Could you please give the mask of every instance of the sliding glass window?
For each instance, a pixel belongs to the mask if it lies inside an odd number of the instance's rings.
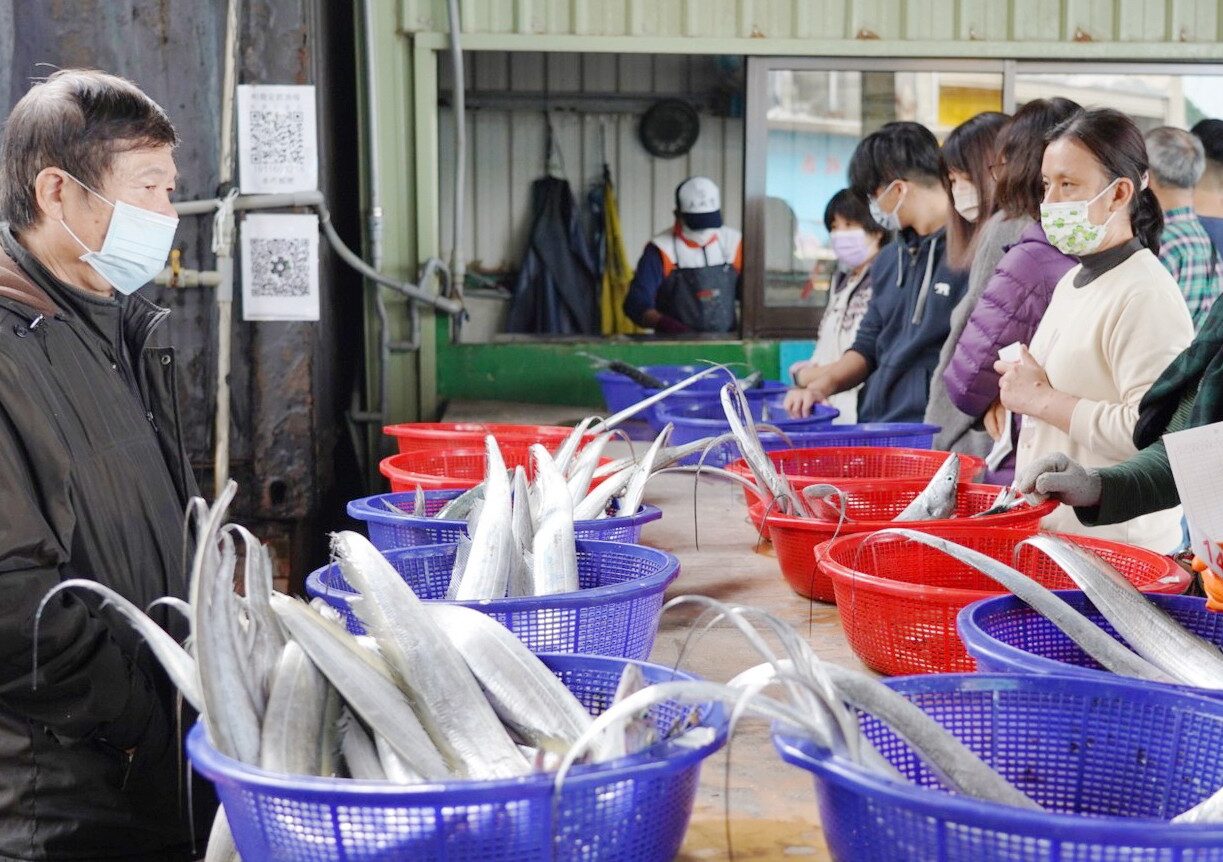
[[[912,120],[928,126],[941,141],[953,127],[983,110],[1011,111],[1033,99],[1062,96],[1087,107],[1111,107],[1129,114],[1144,131],[1164,125],[1188,128],[1204,117],[1223,118],[1223,66],[1215,64],[1082,63],[1015,61],[753,58],[749,60],[745,166],[744,333],[747,337],[814,338],[835,264],[822,217],[830,196],[846,185],[848,161],[861,138],[890,120]]]
[[[830,197],[846,185],[849,160],[860,139],[889,121],[912,120],[930,127],[941,140],[955,126],[981,111],[1003,108],[1003,63],[997,62],[755,59],[750,60],[745,179],[746,210],[744,320],[747,334],[813,339],[835,264],[823,216]]]

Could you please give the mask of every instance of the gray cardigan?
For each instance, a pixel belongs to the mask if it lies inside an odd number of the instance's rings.
[[[925,421],[942,427],[942,431],[935,438],[935,448],[982,456],[988,454],[993,445],[992,439],[982,430],[973,429],[978,419],[963,413],[952,403],[943,380],[944,373],[954,354],[957,343],[973,310],[1004,254],[1004,248],[1015,243],[1032,220],[1026,216],[1015,219],[1006,219],[1001,211],[993,215],[981,228],[969,274],[967,293],[952,313],[950,333],[941,350],[938,364],[931,379]]]

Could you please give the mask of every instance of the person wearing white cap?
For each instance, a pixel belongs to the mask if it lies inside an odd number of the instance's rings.
[[[723,224],[718,186],[707,177],[690,177],[676,188],[676,221],[672,227],[651,239],[641,257],[624,303],[625,313],[637,324],[663,334],[681,334],[691,332],[730,332],[735,328],[736,302],[740,287],[742,264],[742,245],[740,232]]]

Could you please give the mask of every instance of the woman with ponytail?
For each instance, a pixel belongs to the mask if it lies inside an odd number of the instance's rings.
[[[1094,109],[1077,114],[1050,132],[1042,161],[1043,202],[1040,207],[1041,223],[1050,244],[1079,261],[1060,281],[1029,347],[1021,347],[1018,362],[997,362],[1001,402],[1006,409],[1023,416],[1016,455],[1016,471],[1026,479],[1027,469],[1054,452],[1087,468],[1106,468],[1127,460],[1138,452],[1133,439],[1141,401],[1161,373],[1193,340],[1193,326],[1177,284],[1157,258],[1163,213],[1146,182],[1148,166],[1143,134],[1127,116],[1111,109]],[[1181,539],[1179,508],[1148,514],[1108,526],[1087,527],[1070,508],[1062,507],[1046,519],[1044,527],[1064,532],[1098,535],[1170,553]]]

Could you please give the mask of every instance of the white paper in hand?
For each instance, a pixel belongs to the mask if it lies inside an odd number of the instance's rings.
[[[987,467],[991,470],[996,470],[1013,451],[1012,428],[1013,414],[1008,409],[1005,413],[1002,434],[986,457]],[[1000,361],[1011,362],[1019,362],[1021,358],[1021,342],[1015,342],[997,351]]]
[[[1022,344],[1019,342],[1015,342],[997,351],[999,359],[1005,362],[1017,363],[1021,361],[1021,352]]]
[[[1199,557],[1207,562],[1215,573],[1223,577],[1223,562],[1217,542],[1223,539],[1223,422],[1164,435],[1164,442],[1189,529],[1191,550]]]

